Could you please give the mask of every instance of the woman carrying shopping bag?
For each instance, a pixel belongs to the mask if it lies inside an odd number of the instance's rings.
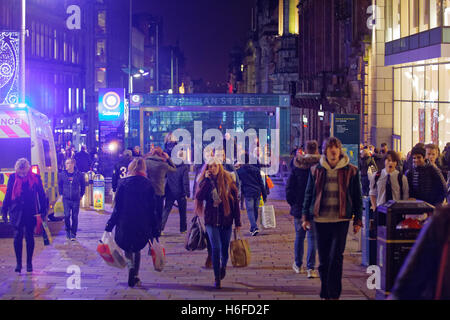
[[[154,211],[154,190],[150,181],[146,176],[146,164],[144,159],[140,157],[135,159],[128,165],[128,176],[121,180],[117,189],[115,206],[112,214],[106,226],[105,231],[111,232],[115,226],[115,240],[118,246],[125,251],[129,269],[128,286],[133,287],[140,282],[138,275],[141,255],[140,252],[147,244],[149,240],[157,237],[159,233],[157,220]]]
[[[204,215],[206,229],[212,249],[212,263],[214,271],[215,281],[215,288],[221,288],[221,280],[225,277],[228,258],[228,252],[232,231],[233,219],[237,232],[241,226],[238,193],[237,187],[229,173],[225,171],[221,162],[216,159],[212,159],[209,163],[204,165],[198,179],[198,186],[195,197],[195,206],[197,215]],[[204,206],[204,200],[206,203],[205,208]]]
[[[9,218],[11,223],[14,227],[14,247],[17,263],[15,271],[20,273],[22,268],[22,258],[23,240],[24,234],[26,239],[27,263],[27,272],[32,272],[32,258],[35,246],[33,233],[37,222],[35,215],[39,213],[43,222],[47,213],[47,200],[41,179],[39,175],[32,173],[30,164],[28,160],[24,158],[19,158],[15,164],[15,172],[9,178],[5,197],[2,208],[2,213],[4,222],[8,222],[7,215],[9,212]]]

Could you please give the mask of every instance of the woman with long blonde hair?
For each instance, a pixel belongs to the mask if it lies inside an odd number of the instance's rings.
[[[196,214],[204,217],[205,224],[212,250],[212,263],[214,271],[215,281],[215,288],[221,288],[221,280],[225,277],[228,258],[228,250],[231,237],[233,221],[238,232],[241,226],[239,202],[238,197],[238,190],[234,181],[229,173],[225,171],[221,162],[216,159],[212,159],[209,163],[204,165],[198,179],[198,186],[195,197],[195,206]]]

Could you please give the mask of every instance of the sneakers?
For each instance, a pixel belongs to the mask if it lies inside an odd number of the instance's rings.
[[[293,262],[292,269],[298,274],[305,274],[306,272],[305,268],[302,266],[303,267],[298,267],[295,262]]]
[[[317,271],[312,269],[308,269],[307,272],[307,277],[310,279],[314,278],[318,278],[318,276]]]
[[[250,231],[250,232],[252,236],[256,236],[259,232],[259,229],[257,228],[252,231]]]
[[[69,239],[73,242],[77,241],[76,240],[76,237],[74,236],[73,236]]]

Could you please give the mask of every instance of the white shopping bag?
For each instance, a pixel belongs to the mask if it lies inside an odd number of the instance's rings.
[[[272,228],[276,228],[276,222],[274,206],[272,205],[264,205],[261,209],[261,221],[263,228],[268,229]]]
[[[154,268],[157,271],[161,272],[163,269],[166,263],[165,250],[161,244],[157,240],[153,240],[153,242],[149,239],[149,244],[150,248],[149,253],[152,257]]]
[[[126,267],[127,264],[122,249],[119,248],[115,242],[111,232],[107,232],[105,231],[99,244],[97,248],[97,251],[106,263],[111,266],[116,267],[121,269]]]

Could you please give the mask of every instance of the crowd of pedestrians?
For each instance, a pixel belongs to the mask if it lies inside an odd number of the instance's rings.
[[[450,145],[441,153],[436,145],[418,143],[403,159],[401,154],[392,150],[384,142],[379,150],[372,146],[361,146],[359,169],[351,163],[339,139],[332,137],[324,141],[321,149],[316,141],[308,141],[305,148],[299,148],[293,154],[290,164],[290,173],[286,185],[286,199],[290,207],[295,234],[293,270],[310,278],[320,277],[321,283],[320,298],[325,299],[339,299],[342,289],[343,260],[348,230],[352,221],[352,230],[356,235],[362,226],[363,197],[369,197],[372,210],[390,200],[422,200],[438,207],[447,201],[449,185],[447,181],[450,156]],[[179,214],[179,230],[181,235],[187,232],[187,198],[193,197],[196,215],[203,218],[206,227],[208,255],[204,266],[214,269],[214,287],[219,288],[226,274],[230,241],[234,226],[238,233],[241,227],[241,211],[244,203],[250,227],[249,235],[256,236],[260,232],[257,225],[260,201],[266,202],[268,193],[267,184],[261,173],[261,163],[251,164],[249,154],[244,152],[238,155],[244,159],[244,164],[233,163],[227,159],[225,150],[208,150],[205,154],[205,164],[194,166],[195,176],[194,187],[191,194],[189,179],[190,165],[173,163],[170,156],[177,143],[171,134],[165,140],[164,149],[153,145],[149,153],[142,155],[140,147],[126,149],[114,167],[112,186],[114,197],[114,210],[104,229],[110,233],[115,227],[115,241],[125,252],[128,264],[128,283],[131,288],[139,283],[140,252],[151,240],[158,239],[163,233],[169,214],[176,202]],[[33,174],[27,159],[19,159],[16,164],[16,173],[10,177],[2,212],[5,222],[8,215],[15,228],[14,247],[17,259],[16,272],[20,272],[22,265],[22,242],[25,234],[27,246],[27,271],[31,270],[34,241],[32,235],[36,222],[35,213],[45,218],[48,207],[40,176]],[[64,163],[58,177],[59,190],[64,206],[66,238],[72,241],[76,240],[80,200],[85,190],[83,173],[92,170],[92,158],[83,147],[79,153],[73,153],[71,148],[61,151]],[[418,261],[418,254],[424,249],[416,249],[409,267],[403,271],[392,298],[400,298],[409,292],[404,284],[417,271],[411,271],[418,265],[425,269]],[[305,237],[307,241],[306,268],[303,263]],[[177,155],[179,159],[186,159],[186,154],[182,150]],[[316,269],[316,253],[320,264]],[[433,239],[429,234],[423,239]],[[443,236],[449,235],[439,229]]]

